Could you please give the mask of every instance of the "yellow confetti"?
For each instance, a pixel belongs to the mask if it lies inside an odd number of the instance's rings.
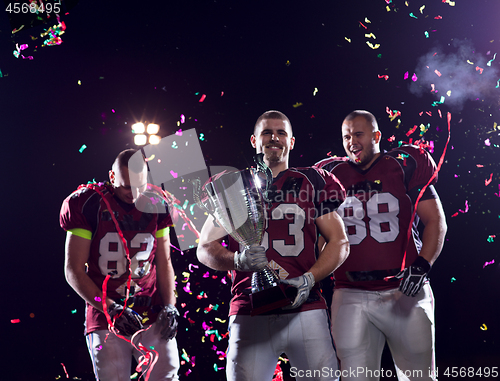
[[[313,96],[315,96],[317,94],[318,90],[318,88],[315,88],[313,92]]]
[[[295,108],[299,107],[303,105],[301,102],[295,102],[297,103],[292,106]]]
[[[475,64],[469,60],[467,60],[467,64],[468,63],[472,65]]]
[[[290,62],[291,61],[287,60],[286,65],[289,66],[290,66]]]
[[[149,320],[149,317],[144,317],[146,318],[142,319],[142,322],[143,324]]]
[[[227,320],[223,320],[221,319],[216,317],[215,320],[221,323],[225,323],[226,321]]]
[[[391,10],[389,6],[387,4],[386,9],[388,13],[390,10]]]
[[[400,124],[401,124],[401,120],[399,118],[397,122],[396,128],[399,128]]]
[[[372,22],[365,17],[365,21],[366,23],[370,23]]]
[[[451,96],[451,90],[449,90],[449,92],[448,90],[446,94],[449,96]]]
[[[366,41],[367,45],[371,48],[374,49],[378,49],[380,46],[380,44],[376,44],[374,46],[370,41]]]
[[[372,33],[368,34],[365,34],[365,37],[369,38],[372,37],[375,39],[376,39],[376,36]]]
[[[78,80],[78,85],[81,85],[81,80]]]
[[[424,5],[419,9],[421,14],[423,14],[423,10],[425,9],[425,5]]]
[[[405,1],[405,5],[408,7],[409,6],[408,1]]]
[[[487,330],[487,326],[484,324],[479,328],[484,331]]]
[[[351,39],[350,39],[346,37],[345,36],[345,40],[346,40],[350,43],[351,43]]]

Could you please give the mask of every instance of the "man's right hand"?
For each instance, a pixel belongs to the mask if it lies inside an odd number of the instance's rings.
[[[234,259],[234,265],[235,269],[239,271],[254,272],[259,271],[265,268],[268,263],[266,255],[266,251],[265,247],[256,245],[252,245],[244,250],[242,253],[235,252]]]
[[[112,303],[108,308],[108,312],[110,316],[114,323],[115,328],[117,328],[120,333],[127,336],[131,336],[139,330],[143,328],[141,316],[130,308],[125,308],[121,305],[116,303]]]

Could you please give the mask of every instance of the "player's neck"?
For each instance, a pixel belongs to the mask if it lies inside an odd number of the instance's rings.
[[[273,176],[273,178],[276,178],[279,174],[280,173],[288,169],[288,162],[271,162],[265,161],[265,164],[271,169]]]
[[[369,169],[375,162],[380,156],[380,152],[377,152],[369,162],[364,165],[359,167],[361,170],[365,171]]]

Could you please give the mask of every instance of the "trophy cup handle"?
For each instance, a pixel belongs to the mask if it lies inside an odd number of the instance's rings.
[[[195,179],[189,181],[193,184],[193,198],[196,204],[204,211],[213,216],[214,209],[210,199],[209,200],[211,208],[210,208],[205,204],[201,201],[200,197],[201,187],[201,182],[199,178]]]
[[[269,190],[271,186],[273,181],[273,177],[271,169],[265,164],[264,159],[264,155],[263,153],[259,153],[253,157],[254,161],[256,164],[257,168],[257,172],[263,172],[266,177],[265,190],[263,190],[263,194],[266,201],[269,203],[270,201],[267,196]]]

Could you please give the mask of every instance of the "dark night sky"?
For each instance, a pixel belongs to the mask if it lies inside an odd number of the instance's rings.
[[[343,156],[339,130],[343,117],[357,107],[375,113],[383,134],[383,149],[391,149],[400,141],[417,140],[420,129],[407,138],[406,133],[415,125],[431,125],[423,137],[435,145],[433,156],[437,162],[442,155],[447,136],[446,112],[452,112],[451,138],[437,185],[446,214],[449,228],[445,247],[431,274],[436,301],[436,354],[440,375],[450,366],[497,366],[500,362],[499,271],[500,211],[499,130],[494,130],[494,122],[500,123],[499,95],[500,57],[486,65],[500,49],[498,18],[500,3],[494,0],[457,0],[455,6],[439,1],[392,1],[388,6],[385,0],[288,2],[230,1],[109,2],[82,0],[62,18],[67,27],[60,46],[40,47],[42,39],[32,40],[55,22],[23,30],[12,35],[7,12],[0,15],[0,92],[0,117],[2,174],[3,256],[3,294],[1,328],[4,358],[1,379],[12,381],[52,380],[65,375],[61,363],[65,363],[69,376],[91,381],[92,371],[83,336],[84,304],[63,279],[64,233],[57,223],[61,201],[81,183],[104,179],[117,152],[134,145],[130,125],[140,119],[159,122],[162,137],[193,127],[206,138],[200,141],[207,165],[249,166],[253,152],[248,140],[256,118],[264,111],[276,108],[289,116],[298,142],[289,162],[293,166],[310,166],[330,153]],[[179,349],[184,348],[192,361],[181,366],[181,380],[223,379],[223,360],[215,353],[226,349],[227,339],[202,342],[204,322],[224,335],[229,287],[220,282],[225,273],[210,271],[196,261],[194,249],[181,254],[173,250],[181,315],[189,310],[178,334]],[[15,43],[30,45],[22,54],[33,56],[33,60],[14,58]],[[183,272],[189,272],[192,296],[183,290]],[[385,108],[401,111],[401,117],[391,122]],[[208,304],[219,305],[219,309],[203,313]],[[445,104],[431,106],[445,94]],[[432,82],[439,93],[430,94]],[[208,298],[195,298],[204,290]],[[187,122],[178,126],[182,113]],[[381,47],[371,49],[366,40]],[[429,53],[427,62],[418,60]],[[432,74],[438,69],[443,77]],[[395,142],[386,140],[395,134]]]

